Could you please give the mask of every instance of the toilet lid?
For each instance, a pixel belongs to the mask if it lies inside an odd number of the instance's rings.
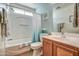
[[[34,42],[36,43],[32,43],[31,46],[42,46],[42,43],[40,42]]]

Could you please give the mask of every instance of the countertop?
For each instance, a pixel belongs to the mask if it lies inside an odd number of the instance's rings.
[[[48,36],[43,36],[43,38],[46,38],[50,40],[56,41],[70,45],[75,47],[79,48],[79,37],[77,36],[68,36],[62,37],[62,35],[46,35]]]

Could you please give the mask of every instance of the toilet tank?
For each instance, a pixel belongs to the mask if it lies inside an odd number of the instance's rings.
[[[41,33],[40,36],[40,41],[43,42],[43,36],[47,36],[49,34],[45,33]]]

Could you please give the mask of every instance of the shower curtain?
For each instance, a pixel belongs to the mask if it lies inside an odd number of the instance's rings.
[[[39,42],[40,41],[40,37],[41,27],[41,16],[38,14],[34,13],[33,16],[33,21],[32,19],[33,22],[33,26],[32,24],[33,30],[33,31],[32,35],[33,33],[32,37],[33,36],[32,41],[33,42]]]

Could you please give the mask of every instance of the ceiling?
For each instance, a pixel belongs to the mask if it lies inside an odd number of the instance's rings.
[[[21,5],[28,6],[28,7],[36,9],[38,13],[42,13],[47,11],[49,9],[51,9],[49,8],[55,9],[59,7],[64,7],[69,5],[73,3],[20,3]]]
[[[36,9],[36,12],[39,13],[44,13],[48,11],[48,9],[54,4],[46,3],[22,3],[20,4],[26,6]]]
[[[57,3],[19,3],[22,5],[27,6],[32,8],[36,8],[40,6],[41,7],[48,6],[48,5],[52,6]]]
[[[54,8],[60,6],[64,6],[72,4],[73,3],[19,3],[22,5],[27,6],[32,8],[36,8],[40,6],[41,7],[48,6],[49,5],[53,7]]]
[[[19,3],[22,5],[27,6],[33,8],[35,8],[34,4],[32,3]]]

